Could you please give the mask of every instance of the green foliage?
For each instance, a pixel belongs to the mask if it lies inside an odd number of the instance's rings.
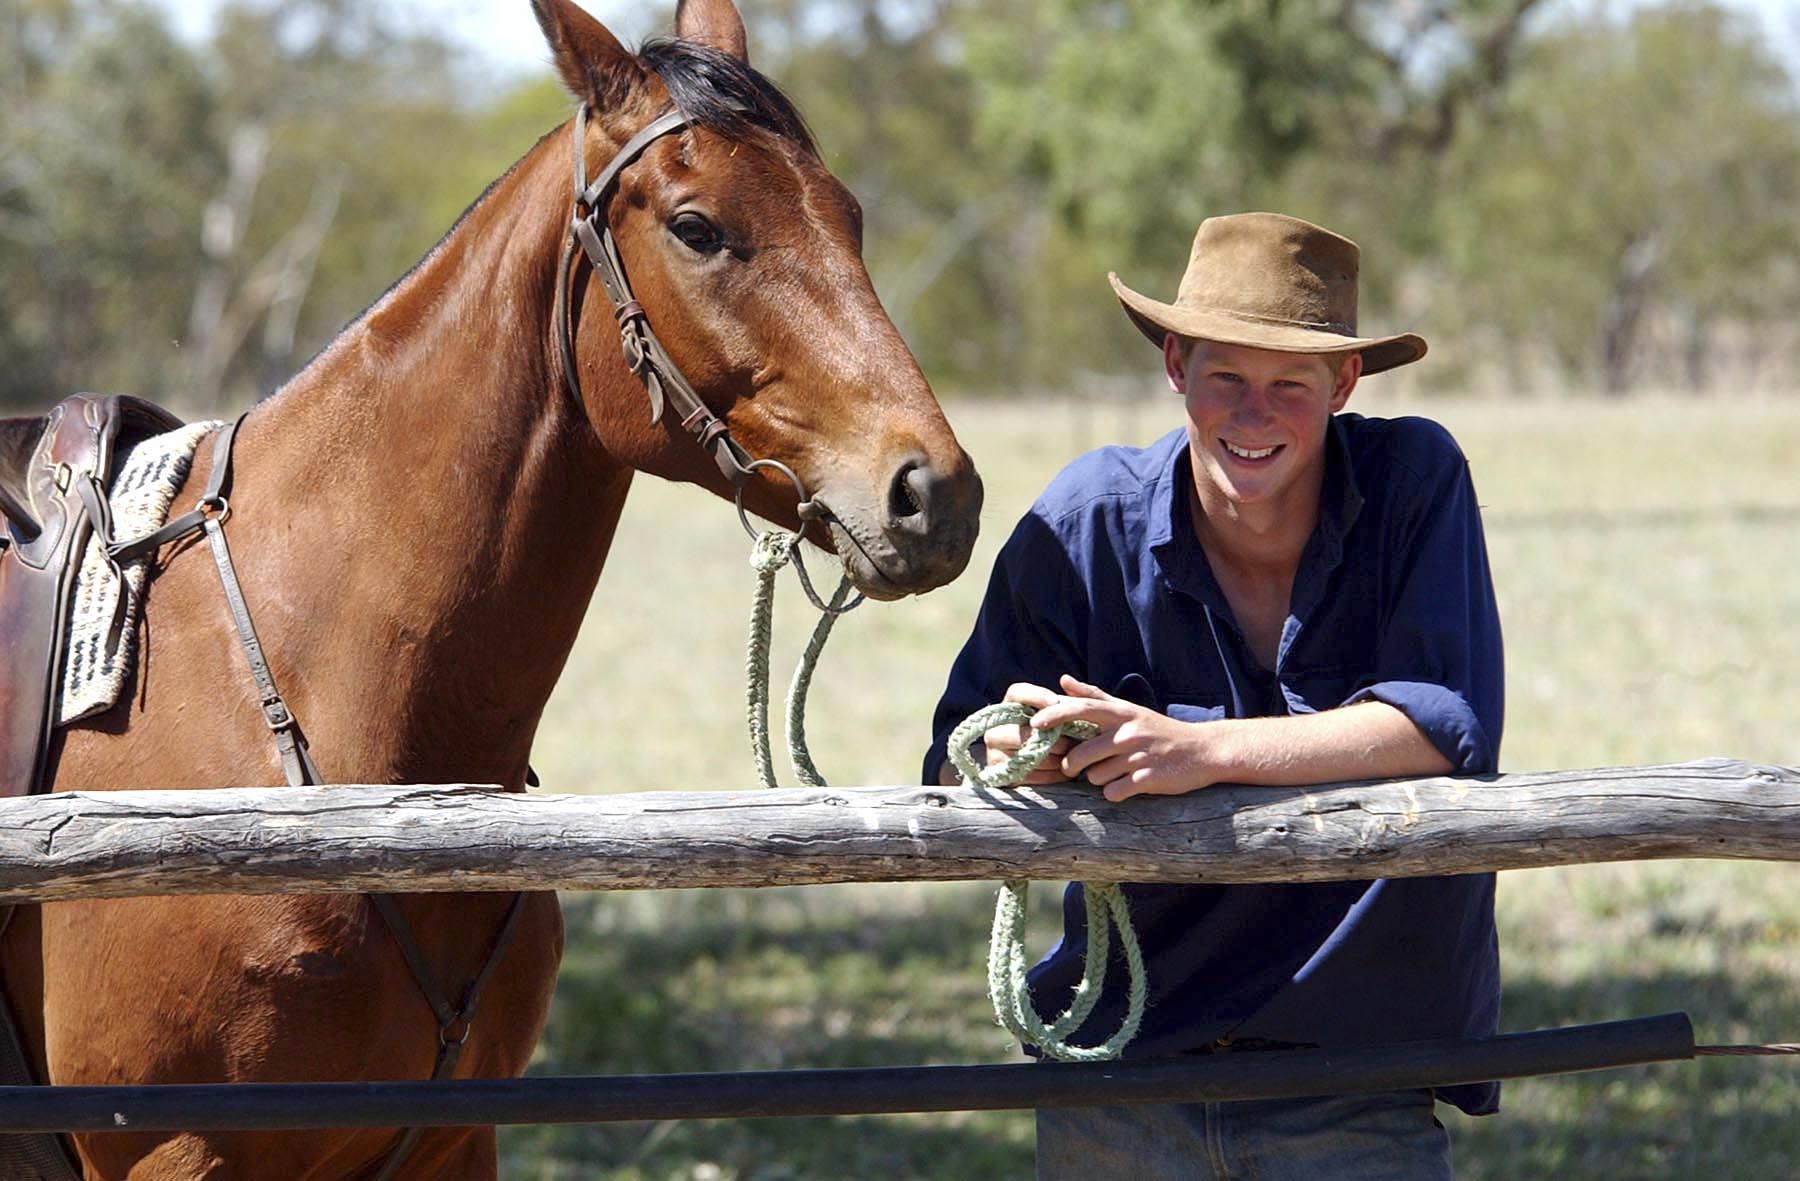
[[[0,42],[0,74],[5,74],[7,117],[0,125],[0,273],[6,274],[4,309],[0,311],[0,403],[15,399],[47,400],[54,390],[123,388],[132,376],[126,357],[164,352],[170,335],[154,310],[185,303],[193,284],[193,229],[220,162],[217,153],[193,148],[204,136],[209,96],[199,61],[171,37],[153,9],[104,1],[31,5],[14,15],[16,39]]]
[[[251,298],[255,276],[283,254],[309,216],[327,202],[329,224],[306,282],[292,341],[249,341],[226,373],[225,383],[269,388],[281,380],[431,246],[486,181],[466,182],[459,192],[444,174],[445,144],[456,144],[455,167],[485,156],[493,174],[511,160],[499,160],[468,132],[477,117],[459,102],[459,72],[450,46],[431,32],[402,32],[390,25],[384,9],[343,0],[244,0],[222,11],[212,50],[219,71],[213,137],[224,144],[246,127],[266,134],[269,147],[236,250],[220,262],[252,322],[277,313]]]
[[[1174,4],[1152,0],[1058,0],[1054,3],[972,7],[966,14],[970,65],[986,98],[978,127],[984,146],[1020,174],[1040,181],[1053,208],[1081,231],[1141,259],[1183,258],[1194,224],[1209,212],[1240,205],[1318,139],[1327,110],[1364,91],[1341,37],[1317,23],[1324,6],[1271,0],[1195,0]]]
[[[1648,349],[1643,331],[1657,310],[1682,320],[1690,339],[1665,352],[1703,367],[1711,361],[1706,331],[1724,321],[1775,322],[1800,294],[1800,222],[1793,217],[1792,194],[1800,191],[1800,102],[1791,79],[1746,18],[1689,0],[1632,13],[1623,25],[1594,15],[1571,21],[1530,45],[1515,86],[1477,132],[1461,137],[1448,164],[1458,198],[1439,205],[1443,247],[1464,314],[1518,341],[1540,341],[1564,368],[1620,389],[1637,375]],[[1703,371],[1680,375],[1700,383],[1710,376]]]
[[[220,11],[214,43],[193,49],[173,39],[161,10],[126,0],[35,0],[0,20],[0,57],[9,117],[0,126],[0,271],[6,275],[4,311],[0,311],[0,405],[41,406],[74,389],[128,390],[202,409],[276,385],[422,254],[491,180],[568,111],[546,80],[477,110],[465,101],[464,66],[440,35],[396,29],[383,9],[341,0],[243,0]]]
[[[1104,284],[1110,269],[1143,291],[1170,295],[1201,217],[1246,208],[1279,208],[1347,232],[1365,247],[1363,317],[1370,328],[1418,328],[1435,342],[1431,364],[1399,381],[1454,385],[1536,371],[1604,385],[1781,386],[1800,374],[1800,346],[1787,311],[1800,296],[1800,230],[1788,207],[1800,184],[1800,87],[1729,0],[1663,0],[1614,13],[1592,0],[1550,9],[1548,0],[1047,0],[745,0],[755,61],[800,101],[830,163],[866,206],[870,274],[931,378],[949,388],[1029,390],[1153,367]],[[129,389],[196,406],[238,401],[278,383],[420,256],[494,177],[569,111],[549,72],[499,93],[429,24],[351,0],[234,0],[209,45],[182,45],[146,0],[15,0],[0,11],[0,405],[40,405],[75,388]]]
[[[1094,368],[1141,367],[1143,353],[1098,281],[1111,268],[1142,290],[1172,295],[1195,227],[1205,216],[1251,208],[1276,208],[1346,230],[1370,248],[1363,306],[1380,313],[1393,302],[1406,259],[1430,256],[1430,217],[1441,200],[1434,159],[1473,106],[1505,88],[1512,48],[1535,0],[1471,0],[1409,9],[1369,0],[1060,0],[1046,5],[973,0],[963,8],[970,62],[981,96],[980,145],[1021,179],[1021,200],[1046,208],[1056,218],[1021,260],[1050,314],[1031,324],[1045,377],[1066,365],[1072,351]]]
[[[804,0],[767,0],[745,6],[756,64],[779,82],[807,115],[828,166],[850,187],[866,210],[866,264],[888,311],[937,379],[989,380],[1012,362],[1017,341],[997,325],[1011,315],[1022,288],[1009,250],[1019,219],[1031,215],[1018,201],[1012,175],[983,161],[970,142],[969,128],[976,118],[976,88],[956,44],[956,28],[947,18],[915,20],[876,0],[841,5]]]

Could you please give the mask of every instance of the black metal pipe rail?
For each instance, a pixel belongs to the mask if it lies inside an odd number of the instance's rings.
[[[1374,1092],[1623,1067],[1695,1057],[1693,1030],[1685,1012],[1653,1017],[1484,1038],[1327,1049],[1242,1052],[1096,1064],[947,1066],[399,1083],[231,1084],[79,1087],[0,1087],[0,1132],[67,1131],[188,1131],[586,1123],[650,1120],[823,1116],[1160,1102],[1195,1102]]]

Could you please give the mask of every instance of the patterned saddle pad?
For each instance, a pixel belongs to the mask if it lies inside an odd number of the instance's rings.
[[[113,563],[97,536],[88,540],[71,598],[69,640],[60,682],[58,724],[66,724],[104,711],[116,704],[135,664],[138,622],[151,555],[121,565]],[[195,450],[202,439],[223,424],[207,420],[140,441],[118,460],[109,496],[115,540],[125,542],[152,532],[165,522],[172,499],[187,476]],[[114,626],[120,610],[124,612],[120,627]]]

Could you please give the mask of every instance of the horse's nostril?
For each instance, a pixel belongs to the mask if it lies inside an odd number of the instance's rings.
[[[931,475],[919,461],[911,460],[902,465],[891,482],[888,497],[888,512],[891,524],[895,526],[919,526],[925,515],[930,493]]]

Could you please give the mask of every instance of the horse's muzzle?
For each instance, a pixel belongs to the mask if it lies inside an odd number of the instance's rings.
[[[967,456],[959,451],[952,464],[937,464],[921,453],[903,455],[882,483],[879,495],[850,496],[834,493],[827,498],[832,511],[828,523],[836,549],[856,587],[871,598],[889,600],[929,591],[952,581],[966,568],[978,532],[983,493],[982,480]]]

